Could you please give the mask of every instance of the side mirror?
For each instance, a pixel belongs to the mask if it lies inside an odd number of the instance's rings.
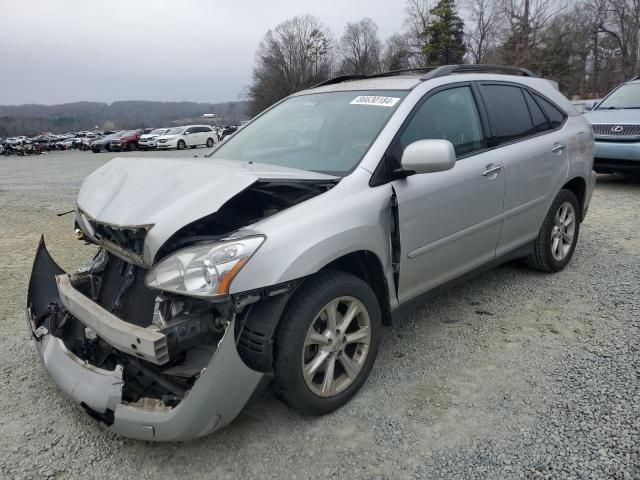
[[[408,176],[412,174],[419,174],[439,172],[450,170],[455,166],[456,158],[454,147],[450,141],[441,139],[418,140],[405,148],[401,161],[402,176]]]
[[[590,100],[592,101],[588,101],[583,104],[584,110],[585,111],[590,111],[594,109],[596,107],[597,103],[596,101]]]

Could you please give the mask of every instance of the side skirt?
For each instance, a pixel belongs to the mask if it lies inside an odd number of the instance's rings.
[[[534,251],[534,240],[485,264],[469,272],[432,289],[404,303],[392,312],[392,320],[395,322],[401,321],[412,313],[416,309],[431,299],[440,295],[454,287],[464,283],[473,278],[504,263],[527,256]]]

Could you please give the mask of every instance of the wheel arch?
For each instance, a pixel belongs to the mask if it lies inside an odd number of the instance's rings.
[[[336,270],[351,274],[365,281],[373,290],[378,300],[381,309],[383,325],[391,325],[391,316],[390,291],[388,283],[384,273],[382,263],[375,253],[367,250],[358,250],[342,256],[332,261],[319,270]]]
[[[577,176],[568,181],[564,184],[562,188],[571,191],[575,195],[578,201],[580,208],[580,221],[582,222],[584,219],[585,205],[587,186],[586,180],[582,177]]]

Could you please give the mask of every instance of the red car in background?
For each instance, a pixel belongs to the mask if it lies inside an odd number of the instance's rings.
[[[151,132],[154,129],[148,128],[145,129],[131,130],[125,132],[119,136],[115,137],[110,140],[110,151],[122,151],[126,150],[133,151],[137,150],[139,141],[141,135]]]

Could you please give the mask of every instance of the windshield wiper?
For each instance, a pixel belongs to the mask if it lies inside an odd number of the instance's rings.
[[[620,109],[620,107],[612,106],[608,107],[601,107],[597,109],[599,110],[615,110]]]

